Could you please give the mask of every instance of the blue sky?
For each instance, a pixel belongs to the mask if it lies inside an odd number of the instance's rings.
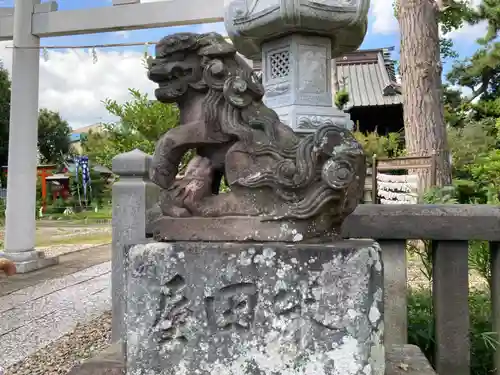
[[[97,49],[98,61],[94,62],[90,51],[78,49],[57,49],[48,51],[48,59],[41,58],[40,69],[40,107],[58,111],[75,128],[85,126],[104,121],[112,121],[113,117],[107,112],[102,102],[107,98],[122,102],[130,99],[127,88],[133,88],[152,96],[155,85],[147,79],[143,63],[144,46]],[[50,46],[106,44],[111,43],[123,43],[155,41],[167,34],[183,31],[201,32],[214,31],[224,33],[224,24],[213,24],[170,28],[60,37],[42,39],[42,45]],[[397,25],[392,9],[392,0],[372,0],[369,19],[369,30],[361,48],[377,48],[395,46],[393,58],[398,58],[399,44]],[[452,36],[461,57],[466,57],[475,51],[475,40],[484,33],[484,24],[472,27],[468,26],[456,32]],[[59,0],[59,10],[111,6],[111,0]],[[0,42],[0,59],[9,70],[12,64],[12,49],[2,48],[13,42]],[[14,0],[0,0],[0,7],[12,6]],[[450,62],[445,62],[444,67],[445,72],[450,66]],[[149,54],[153,53],[153,47],[149,46]],[[207,7],[211,0],[207,0]]]
[[[224,30],[222,23],[211,25],[202,25],[157,29],[139,30],[123,33],[108,33],[89,35],[70,36],[54,38],[46,38],[41,42],[46,45],[76,45],[81,44],[133,42],[139,42],[157,40],[163,36],[170,33],[184,31],[192,31],[196,32],[205,31],[212,27],[216,30],[220,31]],[[399,56],[399,36],[393,25],[388,27],[382,26],[383,32],[380,32],[381,27],[377,27],[377,23],[394,23],[394,20],[388,20],[388,14],[392,12],[391,0],[372,0],[369,21],[369,30],[365,39],[361,47],[367,49],[394,46],[396,48],[393,55],[396,60]],[[59,0],[59,8],[60,10],[110,6],[112,0]],[[476,47],[475,38],[480,34],[472,32],[472,35],[461,35],[465,37],[455,40],[455,48],[461,57],[466,57],[471,55],[474,51]],[[12,6],[14,0],[0,0],[0,6]],[[143,50],[143,47],[121,47],[120,50],[126,49],[137,50]],[[450,65],[449,61],[444,63],[444,71],[448,70]],[[466,30],[461,34],[466,34]]]

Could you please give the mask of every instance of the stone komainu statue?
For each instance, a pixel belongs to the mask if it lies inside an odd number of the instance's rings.
[[[159,204],[163,217],[199,217],[250,216],[259,217],[264,221],[322,221],[322,227],[338,228],[345,217],[353,211],[362,197],[365,177],[365,157],[362,147],[348,130],[332,123],[322,126],[313,134],[301,138],[280,121],[276,113],[263,103],[264,90],[261,81],[253,70],[236,52],[235,48],[217,33],[200,34],[180,33],[165,37],[156,45],[156,57],[149,61],[149,79],[158,84],[155,94],[158,100],[165,103],[177,103],[180,110],[180,126],[170,130],[158,140],[151,168],[151,180],[163,189]],[[183,158],[192,149],[197,154],[188,165],[183,178],[176,178]],[[224,193],[218,193],[222,177],[231,191]]]

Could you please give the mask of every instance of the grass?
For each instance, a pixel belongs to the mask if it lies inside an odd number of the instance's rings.
[[[104,221],[111,220],[112,216],[112,207],[105,207],[97,212],[93,211],[88,211],[76,212],[69,215],[65,215],[61,213],[54,213],[48,214],[44,216],[39,220],[44,221],[56,221],[91,222],[100,222]]]
[[[489,267],[490,262],[489,255],[489,249],[483,241],[470,241],[469,246],[469,299],[470,321],[471,369],[471,375],[494,375],[493,353],[499,344],[497,333],[492,332],[491,307],[490,291],[488,281],[491,274]],[[408,331],[408,342],[420,347],[430,362],[434,364],[435,337],[431,288],[432,266],[431,256],[424,249],[409,245],[408,252],[408,318],[409,322]]]
[[[469,293],[470,322],[471,326],[470,333],[471,355],[471,375],[494,375],[493,355],[497,344],[497,335],[492,333],[490,297],[488,292],[476,290]],[[434,363],[435,357],[435,333],[433,321],[432,300],[432,296],[428,289],[418,288],[409,290],[408,299],[408,343],[419,346],[431,363]]]
[[[48,246],[67,245],[90,244],[110,243],[112,238],[111,237],[111,233],[107,232],[102,233],[94,233],[78,235],[65,237],[53,238],[49,238],[40,236],[36,242],[36,246]]]

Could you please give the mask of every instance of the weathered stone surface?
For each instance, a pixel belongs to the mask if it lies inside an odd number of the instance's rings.
[[[144,241],[147,230],[146,226],[149,219],[148,213],[158,200],[159,188],[149,180],[149,169],[151,162],[151,157],[140,150],[136,149],[129,152],[118,155],[112,159],[112,172],[120,177],[113,185],[112,246],[112,283],[113,287],[112,300],[113,319],[112,336],[113,341],[118,340],[124,332],[123,319],[125,300],[124,290],[125,262],[124,246]]]
[[[386,370],[385,375],[437,375],[419,348],[412,345],[404,345],[402,346],[396,345],[387,350],[386,365]],[[123,356],[118,345],[113,345],[108,351],[104,352],[100,356],[86,362],[74,369],[69,375],[105,375],[103,374],[113,375],[113,371],[120,367],[122,372],[116,372],[117,375],[125,374],[125,364],[123,360]]]
[[[393,345],[392,347],[387,349],[386,368],[386,375],[436,375],[436,373],[431,366],[419,347],[412,345]]]
[[[251,59],[255,59],[259,57],[260,48],[263,43],[292,33],[313,34],[329,37],[332,41],[332,52],[335,57],[344,52],[356,50],[363,41],[367,28],[368,0],[337,1],[333,0],[303,0],[299,2],[295,0],[225,0],[225,25],[229,36],[240,53]]]
[[[265,242],[269,241],[284,242],[298,242],[312,238],[320,237],[327,233],[330,238],[339,237],[340,230],[333,229],[330,221],[319,218],[314,221],[269,221],[261,217],[250,217],[188,218],[161,217],[157,219],[149,226],[155,240],[161,241],[250,241]]]
[[[355,211],[347,217],[342,226],[342,237],[347,238],[371,238],[392,240],[423,239],[449,241],[486,240],[493,242],[500,242],[500,207],[482,204],[474,205],[449,204],[437,205],[432,204],[420,205],[407,204],[397,205],[362,204],[357,206]]]
[[[331,40],[327,38],[308,35],[292,34],[292,35],[267,42],[262,45],[262,66],[263,72],[262,79],[265,90],[264,102],[269,107],[276,111],[283,123],[290,127],[297,133],[308,134],[327,124],[335,124],[352,130],[353,125],[349,114],[333,106],[331,76],[332,69]]]
[[[68,375],[125,375],[125,366],[123,352],[121,342],[116,342],[98,356],[90,359],[76,366],[70,371]]]
[[[43,251],[31,250],[33,251],[18,252],[0,251],[0,258],[4,258],[11,261],[15,262],[15,272],[18,274],[22,274],[32,272],[37,270],[55,265],[59,263],[59,257],[52,257],[46,258]]]
[[[159,200],[160,215],[173,218],[200,217],[204,218],[241,216],[264,217],[276,221],[309,221],[312,225],[319,220],[331,222],[325,228],[337,226],[354,210],[362,197],[366,171],[364,150],[351,132],[345,129],[346,121],[336,122],[338,116],[318,110],[314,111],[307,105],[304,111],[293,112],[302,126],[314,131],[304,137],[296,134],[286,125],[281,123],[277,114],[263,103],[264,87],[251,67],[237,55],[235,47],[218,34],[213,33],[203,34],[179,33],[166,36],[156,46],[156,58],[149,60],[148,78],[159,85],[154,94],[158,100],[165,103],[176,103],[180,110],[180,126],[167,132],[157,141],[150,171],[151,180],[162,189]],[[330,76],[328,65],[330,40],[322,38],[316,39],[292,38],[294,48],[302,55],[301,62],[293,71],[297,79],[293,80],[298,91],[293,103],[314,104],[320,101],[323,106],[331,107],[331,87],[325,82]],[[181,164],[188,150],[197,150],[182,178],[178,178]],[[221,192],[222,179],[229,189]],[[319,235],[324,236],[330,234],[327,230]],[[317,67],[312,71],[309,66]]]
[[[321,245],[270,243],[204,243],[200,242],[154,243],[133,246],[129,252],[129,264],[127,278],[127,375],[211,374],[249,374],[384,375],[383,323],[382,298],[383,294],[382,267],[379,245],[371,241],[356,240]]]

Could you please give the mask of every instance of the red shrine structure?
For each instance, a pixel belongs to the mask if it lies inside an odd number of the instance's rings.
[[[55,164],[39,165],[37,168],[37,175],[40,180],[41,189],[42,207],[44,212],[46,208],[47,198],[47,194],[52,194],[52,201],[56,201],[57,199],[61,199],[64,201],[71,197],[70,176],[76,172],[76,164],[71,160],[67,160],[61,165]],[[99,173],[102,178],[107,181],[111,180],[112,172],[108,168],[98,165],[92,166],[92,171]],[[3,172],[7,177],[8,168],[4,166],[3,168]]]
[[[46,165],[41,165],[37,166],[37,176],[40,180],[41,186],[41,193],[42,197],[43,207],[45,210],[45,206],[47,194],[47,177],[52,176],[55,171],[60,167],[55,164],[48,164]],[[5,165],[2,169],[6,177],[8,173],[8,169]]]

